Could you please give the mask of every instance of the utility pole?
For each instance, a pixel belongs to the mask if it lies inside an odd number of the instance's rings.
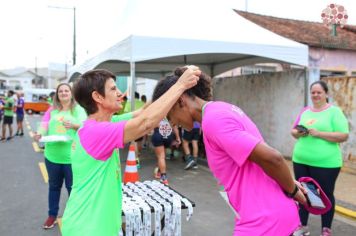
[[[76,7],[66,7],[52,6],[48,6],[48,8],[60,9],[67,10],[73,10],[73,53],[72,57],[73,65],[77,64],[76,63]]]
[[[73,7],[73,65],[77,64],[76,63],[76,9],[77,8]]]

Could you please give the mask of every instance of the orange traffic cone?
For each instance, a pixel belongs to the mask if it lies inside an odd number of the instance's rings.
[[[124,175],[124,183],[133,182],[139,181],[139,175],[138,173],[136,160],[135,153],[135,145],[132,143],[131,142],[129,149],[128,157],[127,158],[125,170]]]

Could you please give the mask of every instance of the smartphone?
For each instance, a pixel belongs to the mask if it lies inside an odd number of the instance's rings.
[[[304,185],[302,186],[307,189],[307,192],[306,197],[309,205],[315,208],[322,209],[323,209],[326,207],[322,200],[321,199],[319,192],[317,191],[317,187],[312,183],[311,182],[307,182],[307,183],[304,182],[300,184]]]
[[[308,134],[309,132],[307,128],[305,126],[301,125],[296,125],[295,128],[296,130],[297,128],[298,132]]]

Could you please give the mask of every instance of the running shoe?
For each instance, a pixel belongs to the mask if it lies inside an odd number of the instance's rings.
[[[310,235],[310,234],[308,226],[299,226],[299,227],[293,234],[293,236],[306,236]]]

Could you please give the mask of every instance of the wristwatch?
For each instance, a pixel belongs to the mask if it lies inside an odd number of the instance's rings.
[[[294,198],[297,193],[299,189],[297,185],[295,185],[295,187],[292,193],[289,193],[286,191],[283,192],[290,198]]]

